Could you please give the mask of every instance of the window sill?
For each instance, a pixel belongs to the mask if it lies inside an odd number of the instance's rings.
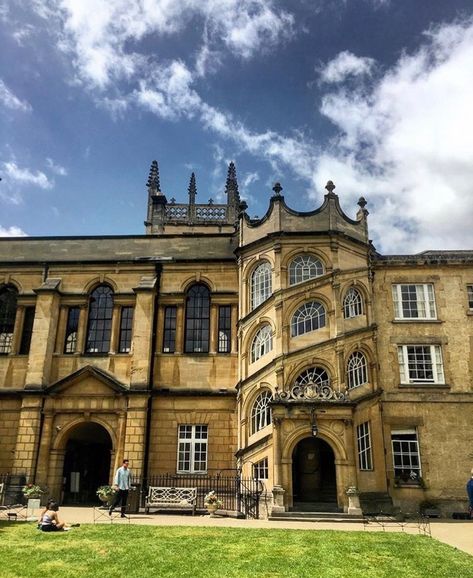
[[[424,486],[419,482],[409,481],[403,482],[405,481],[395,480],[394,483],[394,488],[399,489],[416,489],[423,490]]]
[[[415,390],[422,389],[450,389],[451,386],[449,384],[441,383],[400,383],[398,387],[401,389],[411,389]]]
[[[391,321],[391,323],[396,324],[416,323],[427,324],[443,324],[444,322],[443,320],[435,319],[431,319],[411,318],[407,318],[405,319],[395,319]]]

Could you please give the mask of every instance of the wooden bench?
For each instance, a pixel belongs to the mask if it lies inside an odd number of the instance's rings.
[[[197,493],[197,488],[189,488],[159,487],[149,486],[145,504],[145,512],[148,514],[152,508],[157,511],[166,509],[171,510],[191,510],[193,516],[195,513]]]

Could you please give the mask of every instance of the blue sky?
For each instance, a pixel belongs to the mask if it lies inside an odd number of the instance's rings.
[[[184,203],[191,171],[197,173],[197,202],[222,201],[227,163],[235,160],[242,196],[247,199],[250,216],[265,214],[274,181],[280,180],[287,204],[298,210],[312,210],[321,204],[326,180],[334,180],[344,210],[353,218],[360,194],[368,200],[370,234],[377,248],[385,253],[473,247],[473,16],[472,0],[295,0],[288,2],[270,0],[6,0],[0,10],[0,235],[62,235],[141,234],[144,230],[147,173],[152,159],[159,161],[162,191]]]

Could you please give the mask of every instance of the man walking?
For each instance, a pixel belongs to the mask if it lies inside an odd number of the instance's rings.
[[[116,506],[120,503],[121,505],[121,517],[125,518],[126,507],[130,488],[131,478],[131,472],[129,469],[129,459],[124,459],[121,467],[118,468],[115,474],[113,485],[117,492],[109,510],[109,515],[111,515]]]
[[[469,514],[471,519],[473,519],[473,468],[471,471],[471,477],[469,481],[467,483],[466,488],[469,501]]]

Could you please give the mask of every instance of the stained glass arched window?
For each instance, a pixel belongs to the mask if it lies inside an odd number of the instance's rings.
[[[107,285],[99,285],[91,294],[89,300],[88,325],[86,345],[85,349],[87,353],[108,353],[110,349],[111,334],[113,310],[113,290]]]
[[[291,321],[291,336],[294,337],[316,330],[326,325],[326,316],[325,307],[320,302],[312,301],[305,304],[298,308],[294,314]]]
[[[185,353],[207,353],[209,349],[210,319],[210,291],[204,284],[195,284],[189,290],[187,294],[185,335]]]
[[[252,363],[256,361],[263,356],[272,350],[273,346],[273,338],[272,329],[270,325],[266,324],[257,331],[253,340],[251,348],[251,361]]]
[[[256,399],[252,407],[251,414],[251,430],[252,434],[256,433],[271,423],[271,408],[269,404],[273,398],[269,391],[263,391]]]
[[[271,266],[269,262],[265,261],[258,265],[254,270],[251,276],[251,309],[253,310],[271,296],[272,290],[272,281]]]
[[[310,279],[315,278],[324,274],[324,268],[322,262],[314,256],[310,254],[303,254],[296,257],[290,262],[289,269],[289,284],[294,285]]]
[[[16,289],[12,285],[7,285],[0,289],[0,354],[7,354],[12,351],[13,341],[13,337],[17,306],[17,300],[18,294]]]

